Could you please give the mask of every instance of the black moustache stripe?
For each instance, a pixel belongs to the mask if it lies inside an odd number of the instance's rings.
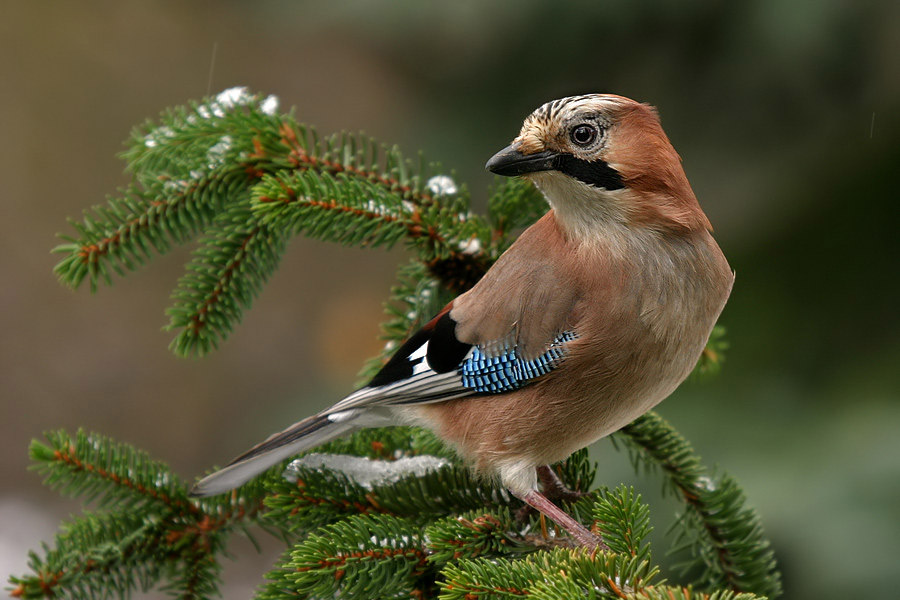
[[[619,173],[602,160],[587,161],[576,157],[570,154],[559,154],[556,160],[556,170],[575,178],[584,183],[611,191],[624,188],[624,184]]]

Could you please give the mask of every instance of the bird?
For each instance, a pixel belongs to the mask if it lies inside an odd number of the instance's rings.
[[[400,346],[370,382],[328,408],[277,433],[198,482],[190,492],[195,496],[211,496],[229,491],[289,457],[364,427],[415,425],[428,428],[455,450],[475,472],[497,481],[512,494],[562,527],[577,546],[598,547],[603,542],[555,503],[565,488],[548,466],[631,423],[671,394],[693,369],[730,294],[735,276],[712,234],[712,228],[687,179],[680,158],[663,129],[655,107],[614,94],[586,94],[549,101],[528,115],[513,142],[489,159],[485,168],[498,176],[526,178],[538,188],[548,203],[548,211],[517,238],[473,287],[455,298]]]

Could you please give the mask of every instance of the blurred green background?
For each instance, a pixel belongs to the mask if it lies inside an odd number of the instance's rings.
[[[0,575],[24,571],[26,551],[51,538],[59,520],[80,507],[42,487],[37,476],[26,471],[28,441],[46,429],[81,426],[136,444],[190,477],[351,390],[359,365],[378,350],[377,328],[402,250],[365,252],[296,239],[277,274],[222,351],[200,361],[177,359],[168,352],[163,312],[190,248],[181,249],[95,295],[63,289],[50,272],[58,257],[48,254],[66,221],[128,181],[116,156],[131,127],[167,107],[239,84],[275,95],[322,131],[359,130],[441,162],[469,184],[476,208],[484,207],[489,182],[482,164],[515,135],[523,117],[546,100],[575,93],[614,92],[655,104],[738,278],[723,318],[731,345],[724,371],[711,381],[687,383],[659,409],[691,440],[707,461],[736,475],[762,516],[785,574],[786,598],[896,597],[900,547],[900,326],[898,293],[900,132],[900,3],[863,0],[576,2],[526,0],[426,2],[341,2],[4,2],[0,27],[0,313],[2,336],[0,355]],[[226,566],[227,598],[246,598],[278,550],[274,544],[260,557],[238,542],[241,561]],[[626,460],[603,441],[595,446],[605,484],[632,478]],[[671,506],[653,513],[658,530],[671,522]],[[646,497],[658,496],[658,481],[639,480]]]

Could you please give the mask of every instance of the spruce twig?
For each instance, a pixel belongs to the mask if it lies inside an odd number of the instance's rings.
[[[613,441],[624,441],[634,460],[652,470],[658,468],[667,476],[669,485],[685,503],[685,511],[680,523],[682,530],[681,538],[689,539],[694,559],[682,567],[686,571],[696,569],[703,574],[698,583],[711,589],[721,586],[737,591],[749,591],[773,597],[781,594],[781,584],[772,549],[764,534],[759,516],[746,505],[746,497],[733,478],[727,475],[710,476],[687,441],[655,412],[650,411],[614,435]]]

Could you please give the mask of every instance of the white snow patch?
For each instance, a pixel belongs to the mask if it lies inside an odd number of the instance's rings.
[[[279,101],[278,97],[273,95],[269,95],[261,102],[260,106],[260,110],[264,113],[270,115],[274,115],[277,111],[279,107]]]
[[[373,460],[367,457],[333,454],[313,453],[297,459],[289,464],[283,475],[289,481],[293,483],[297,481],[300,468],[317,469],[325,469],[340,472],[359,485],[367,489],[382,485],[393,483],[408,475],[421,476],[450,464],[446,459],[428,455],[401,458],[393,461]]]
[[[717,488],[716,482],[708,476],[699,476],[695,482],[697,486],[702,488],[708,491],[715,491]]]
[[[386,209],[386,208],[377,202],[373,199],[370,199],[365,202],[364,209],[371,213],[378,215],[388,215],[392,213]]]
[[[482,249],[482,246],[480,241],[477,237],[473,237],[468,240],[459,242],[459,249],[463,254],[474,255],[480,253]]]
[[[226,154],[232,144],[232,139],[230,135],[225,135],[214,145],[207,152],[208,165],[207,165],[210,170],[214,169],[220,166],[224,163]]]
[[[161,126],[145,136],[144,141],[145,146],[149,148],[155,147],[166,142],[170,138],[174,137],[175,133],[169,126]]]
[[[172,192],[184,190],[188,187],[188,182],[184,180],[168,180],[163,183],[163,189],[168,192]]]
[[[432,177],[427,181],[426,186],[435,196],[449,196],[457,193],[458,189],[457,185],[451,177],[444,175],[437,175]]]
[[[221,92],[210,102],[197,106],[196,111],[197,115],[205,120],[214,117],[220,118],[225,116],[227,112],[237,107],[251,104],[256,98],[254,95],[250,94],[245,86],[236,86],[225,90]],[[269,98],[274,99],[274,108],[277,109],[277,98],[271,96],[262,102],[269,108],[273,109],[273,103]],[[193,122],[189,116],[187,122]]]
[[[225,90],[217,95],[215,103],[225,109],[229,109],[238,106],[248,104],[252,97],[248,92],[247,86],[236,86]]]

